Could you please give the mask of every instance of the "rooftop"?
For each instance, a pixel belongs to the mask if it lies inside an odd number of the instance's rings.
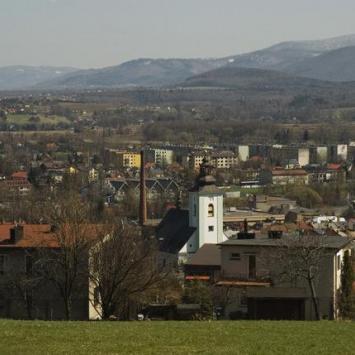
[[[220,246],[219,246],[215,244],[204,244],[191,258],[187,265],[199,266],[200,265],[220,266],[221,264],[221,259]]]
[[[267,236],[263,235],[259,237],[254,239],[231,239],[220,244],[220,245],[225,246],[252,246],[269,247],[282,246],[282,240],[285,241],[295,238],[294,236],[286,235],[279,239],[272,239]],[[345,237],[338,236],[334,235],[335,236],[313,236],[313,238],[319,238],[320,244],[321,242],[322,247],[329,249],[336,249],[338,250],[343,248],[353,241]]]

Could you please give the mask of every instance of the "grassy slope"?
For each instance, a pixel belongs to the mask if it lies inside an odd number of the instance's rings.
[[[0,354],[58,354],[96,354],[103,353],[136,354],[190,354],[194,353],[207,354],[283,354],[287,353],[296,354],[353,354],[355,350],[355,323],[317,322],[310,323],[296,322],[150,322],[107,323],[93,322],[75,323],[8,321],[0,321]]]

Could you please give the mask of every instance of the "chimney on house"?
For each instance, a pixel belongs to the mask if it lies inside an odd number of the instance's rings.
[[[239,232],[237,235],[237,239],[255,239],[255,233],[253,232],[249,232],[248,229],[248,223],[247,219],[244,219],[244,226],[243,231]]]
[[[20,239],[22,239],[24,232],[24,227],[20,225],[16,224],[14,227],[10,228],[10,241],[12,244],[16,244]]]
[[[248,223],[247,219],[244,219],[244,232],[247,233],[248,233]]]
[[[146,194],[145,173],[145,162],[144,151],[142,148],[141,153],[141,158],[140,179],[140,197],[139,218],[139,223],[142,227],[146,224],[147,218],[147,205]]]

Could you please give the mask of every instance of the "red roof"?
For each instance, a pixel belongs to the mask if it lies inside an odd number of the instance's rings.
[[[331,170],[337,170],[341,169],[342,165],[340,164],[333,163],[329,163],[328,165],[327,163],[327,168]]]
[[[276,168],[272,170],[272,175],[275,176],[304,176],[308,175],[306,171],[302,169],[284,169]]]
[[[15,227],[15,224],[9,224],[0,224],[0,249],[4,247],[26,248],[37,247],[51,247],[53,248],[58,247],[58,244],[53,233],[51,231],[51,226],[47,224],[27,224],[21,225],[23,228],[23,236],[15,243],[11,243],[10,238],[10,230]]]
[[[263,161],[264,160],[263,157],[256,155],[254,156],[253,156],[249,159],[252,161]]]
[[[55,232],[52,231],[51,225],[47,224],[21,224],[20,227],[23,227],[23,234],[16,243],[11,242],[10,237],[10,230],[16,226],[15,224],[6,223],[4,224],[0,224],[0,248],[39,248],[43,247],[48,248],[58,248],[59,246],[58,238],[56,236]],[[86,238],[92,240],[96,238],[97,236],[99,225],[90,224],[82,227],[86,232]]]
[[[11,175],[11,179],[17,179],[26,180],[28,179],[28,175],[27,172],[23,171],[17,171],[19,172],[15,172]]]

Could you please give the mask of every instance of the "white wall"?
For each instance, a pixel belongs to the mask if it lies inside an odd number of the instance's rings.
[[[300,148],[298,151],[298,162],[301,167],[308,165],[310,161],[310,152],[308,148]]]
[[[198,192],[190,192],[189,197],[189,225],[196,228],[195,232],[189,240],[186,247],[188,253],[190,254],[194,253],[203,245],[207,243],[217,244],[223,242],[224,238],[223,229],[223,197],[222,193],[214,194],[205,194]],[[208,208],[211,203],[214,207],[214,217],[208,217]],[[213,230],[209,229],[213,226]]]
[[[347,159],[348,147],[348,146],[343,144],[341,145],[337,145],[337,155],[338,159],[345,160]]]
[[[242,145],[238,146],[238,151],[239,159],[242,161],[247,161],[249,158],[249,146],[243,145],[245,146]]]
[[[317,163],[323,163],[327,162],[328,152],[328,148],[324,146],[325,147],[317,147]]]

